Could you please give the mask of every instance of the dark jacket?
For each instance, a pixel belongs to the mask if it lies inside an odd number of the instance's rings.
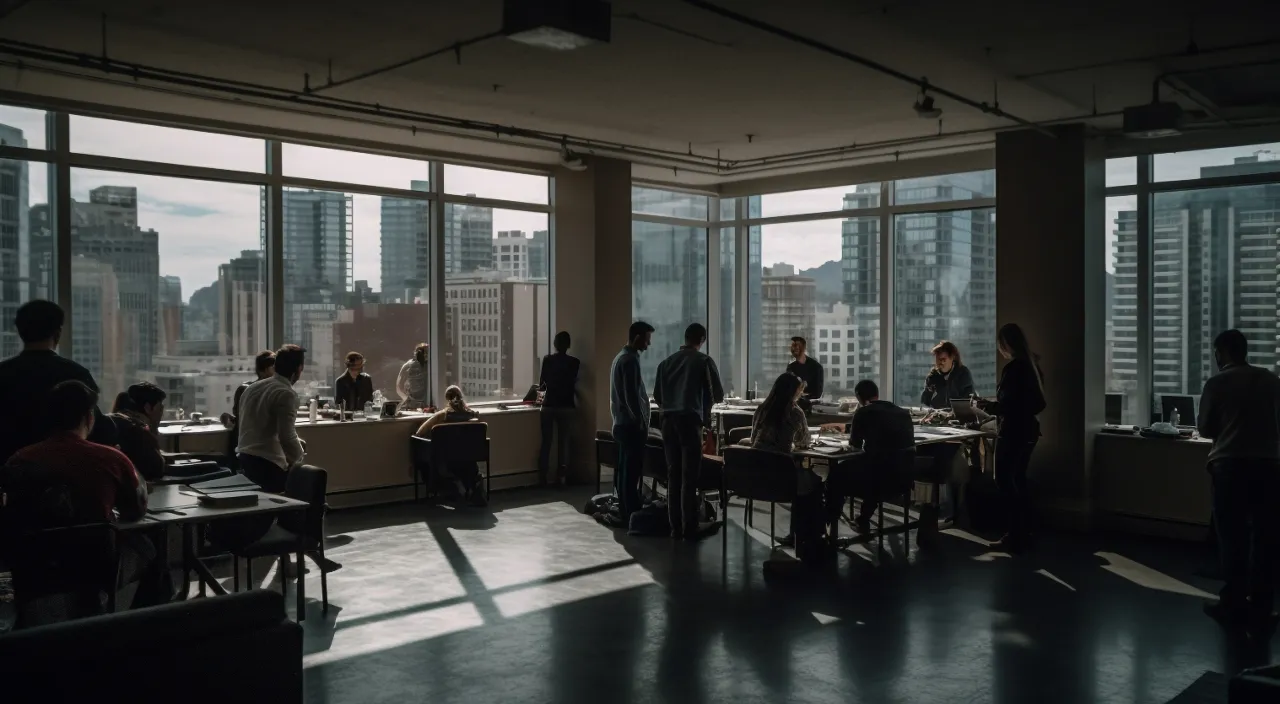
[[[540,388],[544,391],[543,406],[550,408],[575,408],[575,389],[580,367],[580,360],[566,353],[557,352],[543,357],[539,382]]]
[[[110,415],[116,426],[119,448],[131,462],[144,479],[153,481],[164,478],[166,464],[160,448],[158,437],[153,433],[149,419],[135,411],[120,411]]]
[[[808,356],[803,364],[798,361],[793,361],[787,366],[786,371],[802,379],[806,384],[804,397],[811,400],[819,399],[823,395],[824,381],[824,369],[817,359]]]
[[[888,401],[877,400],[857,409],[850,423],[850,432],[849,443],[851,447],[863,449],[868,455],[881,456],[896,451],[914,447],[914,429],[910,413]]]
[[[998,384],[996,402],[983,404],[985,411],[999,418],[999,437],[1029,440],[1040,437],[1040,426],[1036,416],[1046,408],[1046,401],[1042,388],[1042,381],[1037,368],[1029,359],[1012,359],[1004,367]]]
[[[43,418],[43,399],[56,384],[69,380],[78,380],[97,392],[98,387],[90,372],[79,364],[52,351],[24,351],[0,363],[0,465],[19,449],[43,440],[48,435]],[[89,441],[110,445],[116,444],[114,423],[95,407],[95,426]]]
[[[951,400],[966,400],[976,393],[972,375],[969,369],[963,365],[956,365],[949,373],[945,375],[935,368],[927,376],[920,400],[921,404],[936,409],[949,409]]]
[[[717,367],[711,357],[693,348],[683,347],[660,363],[657,369],[653,395],[663,415],[691,414],[698,416],[703,426],[709,426],[711,406],[724,400],[724,393]]]
[[[348,373],[343,373],[335,382],[335,408],[338,403],[345,402],[347,411],[362,410],[366,402],[372,402],[374,395],[371,375],[361,372],[354,381]]]

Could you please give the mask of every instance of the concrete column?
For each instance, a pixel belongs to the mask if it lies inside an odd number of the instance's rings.
[[[996,140],[997,215],[997,315],[999,324],[1015,322],[1022,326],[1042,361],[1048,407],[1040,416],[1043,435],[1033,457],[1030,472],[1033,492],[1047,520],[1087,527],[1091,511],[1093,440],[1104,419],[1105,307],[1104,160],[1098,140],[1087,139],[1083,126],[1071,125],[1055,129],[1056,137],[1029,130],[1000,133]]]
[[[558,170],[555,175],[554,202],[556,210],[552,265],[554,288],[554,324],[557,330],[569,330],[573,340],[572,353],[583,361],[578,387],[577,434],[571,456],[570,481],[585,483],[594,482],[596,469],[594,443],[595,430],[610,428],[608,373],[612,359],[625,342],[631,314],[631,164],[617,159],[592,158],[586,171]]]

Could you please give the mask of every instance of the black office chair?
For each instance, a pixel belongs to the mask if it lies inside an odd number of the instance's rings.
[[[324,521],[326,512],[327,470],[309,465],[302,465],[287,472],[285,497],[306,502],[308,507],[305,511],[283,514],[262,538],[247,546],[232,551],[234,571],[233,582],[235,590],[239,591],[239,559],[245,559],[247,563],[247,580],[249,590],[253,587],[252,562],[254,558],[275,556],[283,562],[286,555],[298,553],[312,554],[319,570],[324,557]],[[305,619],[304,596],[304,564],[297,564],[298,589],[297,619],[301,621]],[[322,604],[324,613],[328,613],[327,573],[321,568]],[[282,596],[285,589],[285,577],[281,574]]]
[[[597,463],[597,494],[601,493],[602,479],[602,468],[607,466],[613,471],[616,479],[619,452],[617,443],[610,431],[604,430],[597,430],[595,442]]]
[[[489,498],[491,484],[490,459],[490,442],[487,432],[487,423],[476,421],[465,421],[454,423],[446,423],[433,427],[429,438],[411,436],[410,441],[410,455],[414,476],[415,500],[419,497],[419,481],[425,482],[428,498],[436,493],[436,488],[442,479],[441,470],[455,463],[484,463],[485,499]]]
[[[745,447],[731,446],[724,449],[723,484],[725,491],[752,501],[757,500],[770,502],[770,541],[771,549],[778,547],[775,540],[776,507],[777,503],[793,503],[797,496],[797,483],[795,462],[790,455]],[[726,535],[722,536],[722,545],[727,549],[727,520],[726,516]],[[749,513],[744,513],[744,524],[749,525]]]
[[[750,438],[752,430],[751,426],[739,427],[729,430],[726,439],[727,445],[732,446],[737,445],[742,441]]]
[[[917,468],[917,455],[914,447],[887,454],[857,469],[871,473],[877,484],[877,500],[875,511],[877,518],[878,548],[883,551],[884,531],[885,498],[902,497],[902,531],[909,542],[911,525],[909,513],[912,503],[912,496]],[[852,495],[849,500],[850,518],[853,512]],[[838,538],[838,520],[835,529]]]

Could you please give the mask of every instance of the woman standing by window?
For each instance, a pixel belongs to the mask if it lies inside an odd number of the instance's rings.
[[[428,351],[430,346],[426,343],[419,343],[415,348],[412,359],[404,363],[401,368],[396,381],[396,390],[402,401],[402,405],[407,409],[431,408],[428,391],[429,385]]]
[[[995,453],[995,479],[1002,495],[1008,522],[1008,532],[992,549],[1010,552],[1018,552],[1030,546],[1032,536],[1030,496],[1028,492],[1027,475],[1030,458],[1040,436],[1040,428],[1037,416],[1047,406],[1043,388],[1043,375],[1025,334],[1017,324],[1009,323],[1000,328],[997,341],[1000,355],[1009,361],[1004,365],[998,385],[996,402],[982,401],[978,404],[983,410],[998,417],[998,434]]]
[[[952,400],[964,400],[974,395],[975,389],[972,375],[969,369],[962,364],[960,352],[952,341],[943,340],[931,349],[935,362],[925,381],[925,387],[921,395],[921,404],[934,409],[949,409]]]
[[[553,343],[555,352],[543,358],[540,376],[539,387],[542,397],[540,413],[541,442],[538,468],[540,483],[546,485],[548,478],[553,438],[556,442],[557,480],[563,481],[567,474],[573,412],[575,407],[576,384],[580,367],[580,360],[567,354],[571,344],[570,334],[565,330],[556,334]]]

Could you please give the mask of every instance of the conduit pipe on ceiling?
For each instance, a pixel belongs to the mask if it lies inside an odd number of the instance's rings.
[[[1031,121],[1017,116],[984,101],[978,101],[930,83],[923,77],[915,77],[883,64],[777,26],[702,0],[682,0],[687,4],[754,28],[849,61],[909,84],[920,90],[937,94],[991,115],[1012,121],[1020,125],[1043,133],[1051,137],[1055,134]]]

